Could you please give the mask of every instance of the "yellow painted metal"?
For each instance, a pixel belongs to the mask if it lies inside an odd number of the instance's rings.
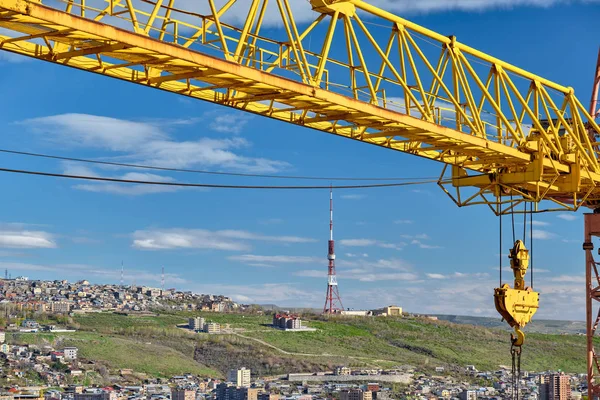
[[[572,209],[600,204],[600,164],[598,158],[599,128],[570,88],[550,81],[463,44],[454,37],[446,37],[360,0],[311,0],[303,4],[314,9],[314,21],[300,25],[292,13],[292,0],[199,0],[194,3],[197,10],[182,10],[175,0],[0,0],[0,49],[202,100],[445,163],[451,176],[442,175],[439,184],[458,205],[487,204],[495,213],[511,213],[523,202],[551,201],[558,209]],[[263,29],[275,10],[281,30]],[[246,18],[234,25],[241,14]]]
[[[509,255],[511,265],[514,275],[514,287],[512,288],[507,283],[495,289],[494,298],[496,308],[503,318],[515,330],[516,336],[512,336],[513,346],[521,346],[524,341],[524,334],[521,329],[529,323],[539,307],[539,293],[535,292],[529,287],[525,286],[525,277],[529,264],[529,253],[522,240],[517,240]]]

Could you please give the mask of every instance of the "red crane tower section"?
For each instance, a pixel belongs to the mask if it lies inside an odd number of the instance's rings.
[[[600,321],[600,310],[596,311],[597,305],[600,301],[600,275],[598,266],[600,265],[594,258],[593,252],[594,248],[593,239],[600,237],[600,215],[598,207],[593,213],[585,214],[584,242],[583,246],[586,256],[586,312],[587,354],[588,398],[594,400],[600,398],[600,354],[596,349],[595,338],[597,338],[598,328]],[[597,63],[592,90],[592,95],[590,107],[590,114],[593,119],[600,117],[599,100],[600,78],[600,50],[599,50]],[[589,134],[593,135],[591,129]],[[597,139],[592,136],[594,141]]]
[[[330,190],[330,238],[328,242],[328,278],[326,296],[323,312],[325,314],[332,314],[341,312],[343,308],[342,302],[339,293],[335,265],[335,246],[333,238],[333,197],[332,190]]]

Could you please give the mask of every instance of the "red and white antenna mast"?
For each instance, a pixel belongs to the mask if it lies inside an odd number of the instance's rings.
[[[333,235],[333,198],[332,189],[330,189],[330,238],[328,244],[328,280],[326,296],[323,312],[325,314],[332,314],[341,312],[344,309],[339,294],[335,266],[335,253]]]

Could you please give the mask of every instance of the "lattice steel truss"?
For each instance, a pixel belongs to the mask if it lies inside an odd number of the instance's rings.
[[[549,208],[576,209],[582,205],[593,206],[600,201],[598,149],[600,128],[570,88],[556,84],[463,44],[454,37],[443,36],[359,0],[230,0],[226,1],[202,0],[191,2],[197,10],[182,10],[184,0],[0,0],[0,49],[172,92],[438,161],[451,166],[451,174],[441,177],[440,184],[459,206],[487,203],[495,212],[511,212],[519,202],[550,200],[556,205]],[[302,6],[314,8],[314,21],[301,25],[297,23],[292,12]],[[269,29],[274,11],[281,30]],[[476,189],[461,193],[467,187]]]

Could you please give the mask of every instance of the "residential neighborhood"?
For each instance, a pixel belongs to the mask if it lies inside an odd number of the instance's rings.
[[[208,313],[218,319],[220,315],[238,315],[244,321],[250,306],[239,304],[225,296],[194,293],[135,286],[113,285],[94,285],[85,280],[72,283],[65,280],[42,281],[20,278],[0,280],[0,308],[4,309],[6,326],[0,332],[0,400],[26,399],[105,400],[307,400],[333,399],[340,400],[439,399],[504,399],[512,397],[514,388],[518,386],[519,398],[528,400],[563,399],[578,399],[587,394],[586,374],[567,374],[560,371],[521,371],[519,382],[514,382],[511,369],[505,366],[495,370],[480,370],[478,365],[422,367],[405,364],[384,369],[337,365],[329,370],[295,371],[273,376],[260,374],[235,362],[210,376],[185,372],[170,376],[156,376],[126,366],[117,368],[99,359],[88,357],[78,348],[76,335],[67,341],[59,339],[77,331],[68,322],[79,316],[91,315],[149,317],[159,312],[184,313],[192,316],[171,327],[188,335],[205,335],[210,338],[248,334],[247,329],[234,327],[205,318]],[[258,312],[268,323],[248,328],[249,332],[264,330],[293,338],[284,330],[318,334],[318,329],[309,327],[299,314],[262,310]],[[380,311],[355,316],[349,311],[343,318],[375,318],[383,321],[389,318],[404,318],[402,312],[389,312],[400,307],[390,306]],[[432,323],[440,323],[434,316],[416,316]],[[151,363],[162,363],[159,353]],[[63,327],[53,321],[68,321]],[[140,341],[153,340],[144,336]]]
[[[81,313],[106,311],[129,312],[144,312],[158,307],[184,311],[197,311],[222,312],[239,310],[241,306],[225,296],[205,295],[179,291],[172,289],[160,289],[146,286],[124,285],[93,285],[86,280],[71,283],[65,280],[46,281],[30,280],[26,277],[0,280],[0,304],[10,304],[18,311],[27,311],[59,313]]]

